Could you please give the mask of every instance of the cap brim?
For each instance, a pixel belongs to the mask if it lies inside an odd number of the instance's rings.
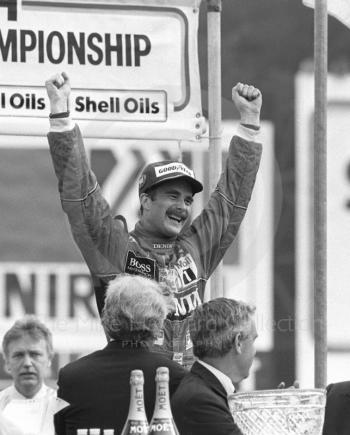
[[[203,185],[197,180],[193,178],[183,174],[178,174],[173,176],[172,176],[165,178],[167,179],[160,180],[152,185],[153,186],[151,187],[156,186],[175,179],[184,179],[188,181],[191,186],[194,195],[195,194],[201,192],[203,189]]]

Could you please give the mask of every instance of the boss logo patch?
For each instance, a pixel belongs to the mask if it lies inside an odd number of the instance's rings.
[[[134,252],[128,251],[125,269],[126,273],[137,275],[142,275],[148,278],[155,279],[155,260],[145,257],[140,257],[136,256]]]

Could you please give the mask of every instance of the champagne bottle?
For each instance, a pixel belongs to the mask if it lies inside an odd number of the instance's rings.
[[[149,435],[179,435],[178,431],[173,418],[170,405],[169,390],[169,371],[167,367],[158,367],[156,374],[156,398],[153,416],[150,424]]]
[[[144,405],[144,393],[143,388],[144,382],[144,378],[142,370],[132,370],[130,378],[130,402],[128,415],[122,431],[120,435],[141,434],[147,434],[149,426],[146,415]]]

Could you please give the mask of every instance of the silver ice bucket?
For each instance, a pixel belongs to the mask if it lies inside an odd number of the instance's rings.
[[[275,390],[264,390],[242,393],[238,393],[230,396],[228,400],[233,419],[244,435],[321,435],[323,426],[326,396],[326,391],[322,389],[277,389]]]

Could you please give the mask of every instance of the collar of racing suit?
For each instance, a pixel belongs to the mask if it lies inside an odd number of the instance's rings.
[[[134,230],[130,234],[143,249],[147,251],[151,252],[153,257],[156,258],[159,263],[168,265],[174,263],[181,252],[178,252],[180,248],[178,242],[178,237],[170,238],[158,238],[146,231],[144,227],[140,221],[138,221],[135,226]]]

